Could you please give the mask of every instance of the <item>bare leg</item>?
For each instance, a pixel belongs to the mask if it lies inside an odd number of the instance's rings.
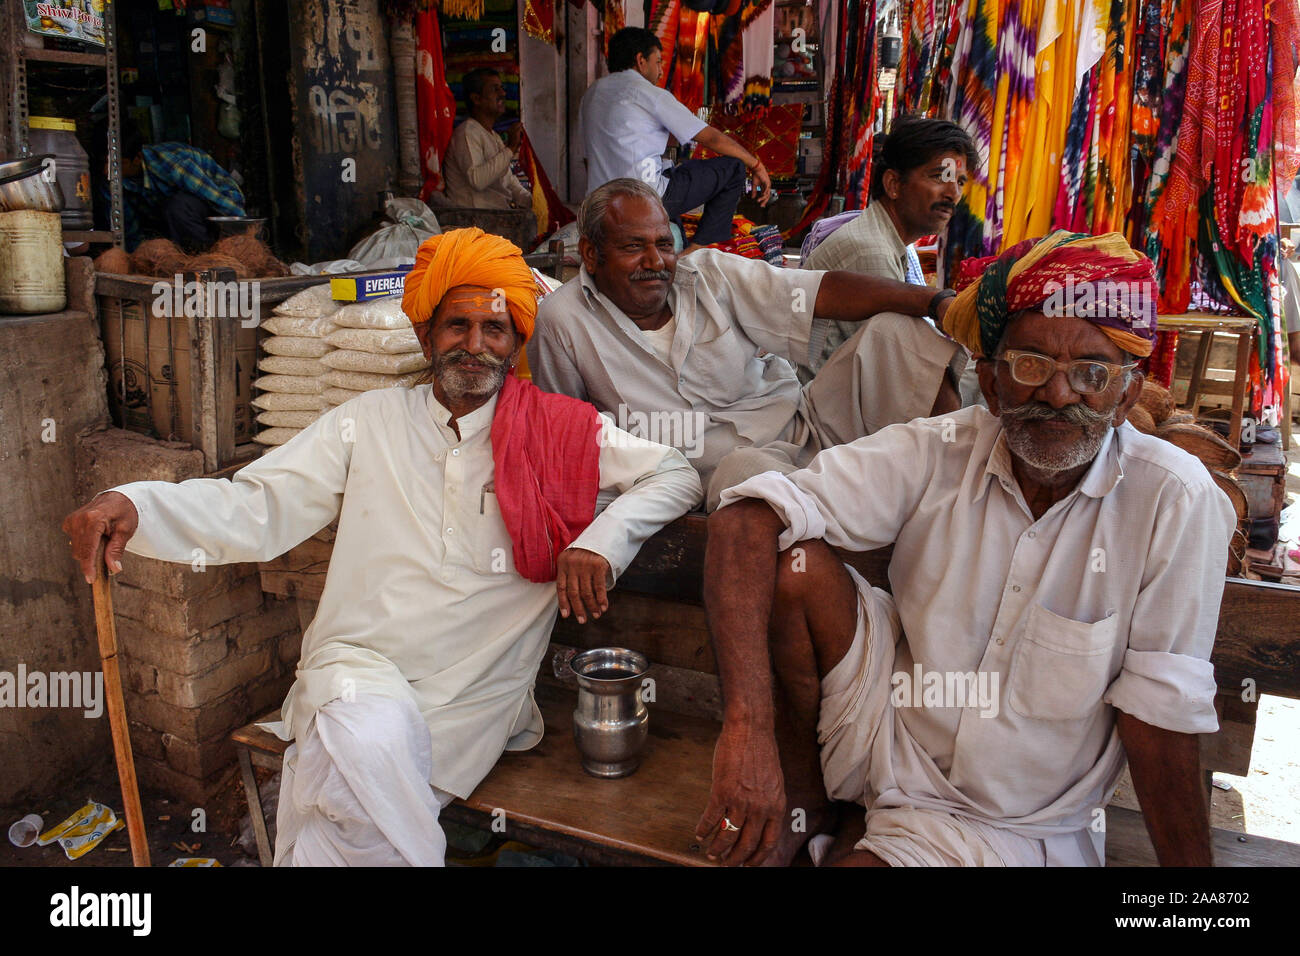
[[[822,541],[804,541],[780,555],[769,634],[769,644],[776,687],[776,732],[790,818],[781,841],[765,865],[787,866],[810,837],[832,830],[837,816],[827,796],[821,770],[817,733],[822,679],[850,649],[857,625],[857,590],[850,575],[833,551]]]
[[[930,417],[948,414],[961,409],[961,400],[959,391],[952,381],[951,371],[944,373],[935,402],[930,413]]]
[[[686,246],[679,255],[684,256],[706,247],[692,242]]]
[[[886,867],[890,865],[872,852],[864,850],[856,850],[855,846],[865,832],[865,820],[860,807],[855,806],[856,813],[839,828],[834,842],[821,863],[822,867]]]

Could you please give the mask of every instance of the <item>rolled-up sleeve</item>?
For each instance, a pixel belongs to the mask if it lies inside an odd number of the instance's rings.
[[[942,422],[921,419],[913,423],[894,425],[845,445],[835,446],[818,454],[806,468],[784,475],[774,471],[757,475],[722,492],[719,508],[744,498],[757,498],[766,502],[786,523],[777,545],[783,550],[802,540],[823,539],[832,546],[855,551],[873,550],[893,543],[906,520],[915,510],[929,478],[934,459],[928,448],[931,439],[937,439]],[[908,462],[908,468],[899,468],[900,461]],[[871,488],[871,494],[862,494],[863,487]]]
[[[1104,695],[1104,701],[1142,721],[1167,730],[1185,733],[1211,733],[1219,728],[1214,706],[1216,685],[1210,660],[1224,586],[1224,564],[1236,517],[1226,495],[1207,477],[1177,489],[1171,502],[1159,508],[1141,588],[1133,612],[1129,640],[1120,671]]]
[[[761,260],[753,260],[720,251],[706,249],[695,253],[687,260],[705,276],[708,287],[749,338],[760,348],[800,365],[806,364],[813,325],[813,310],[824,272],[811,270],[779,268]]]

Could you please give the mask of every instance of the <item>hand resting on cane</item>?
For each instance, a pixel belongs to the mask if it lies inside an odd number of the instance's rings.
[[[109,491],[100,494],[65,518],[61,527],[68,536],[73,558],[80,566],[87,583],[93,583],[96,575],[95,561],[101,541],[106,541],[104,559],[111,575],[122,570],[121,560],[126,544],[138,528],[138,513],[130,499],[121,493]]]

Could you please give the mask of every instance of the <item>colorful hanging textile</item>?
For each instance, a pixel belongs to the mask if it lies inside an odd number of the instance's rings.
[[[772,78],[775,55],[775,4],[768,0],[748,0],[742,11],[742,29],[741,38],[743,77],[743,92],[740,105],[744,109],[753,109],[771,104]]]
[[[787,178],[796,176],[799,138],[803,108],[801,103],[792,103],[734,114],[728,113],[715,106],[710,116],[710,124],[742,144],[761,160],[772,178]],[[693,158],[707,158],[719,155],[697,145]]]
[[[834,194],[844,195],[847,209],[866,208],[869,193],[871,151],[875,114],[881,98],[876,76],[876,5],[870,0],[835,0],[838,4],[838,34],[835,40],[837,76],[831,87],[826,109],[826,136],[821,170],[801,219],[785,235],[797,234],[821,217]],[[823,46],[830,39],[822,37]]]
[[[705,67],[709,46],[709,30],[710,14],[698,12],[683,5],[679,8],[679,20],[676,45],[670,89],[678,100],[690,110],[697,111],[704,105],[705,87]]]
[[[555,9],[555,0],[519,0],[522,4],[521,21],[524,31],[530,36],[548,43],[557,43],[557,37],[554,29]]]
[[[416,12],[414,22],[417,45],[416,84],[419,147],[422,160],[423,182],[419,198],[426,201],[432,192],[441,191],[444,185],[441,170],[442,162],[453,132],[456,104],[445,77],[440,26],[437,12],[432,9]]]
[[[484,0],[439,0],[439,8],[444,16],[468,20],[478,20],[483,17],[484,9]]]
[[[626,19],[623,0],[604,0],[602,44],[602,57],[607,59],[609,40],[626,25]]]
[[[661,74],[659,85],[668,88],[676,55],[676,44],[679,22],[679,12],[682,8],[681,0],[653,0],[647,28],[654,34],[660,43],[664,68]]]

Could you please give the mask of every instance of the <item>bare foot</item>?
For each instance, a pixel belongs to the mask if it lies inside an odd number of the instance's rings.
[[[778,843],[761,866],[768,867],[788,867],[811,838],[820,834],[834,832],[838,819],[838,811],[834,806],[824,803],[809,808],[805,802],[806,815],[798,821],[793,817]],[[802,805],[792,797],[788,802],[793,809]],[[801,827],[800,831],[794,828],[797,821]]]
[[[705,248],[704,246],[692,242],[684,248],[682,252],[678,255],[684,256],[701,249]]]

